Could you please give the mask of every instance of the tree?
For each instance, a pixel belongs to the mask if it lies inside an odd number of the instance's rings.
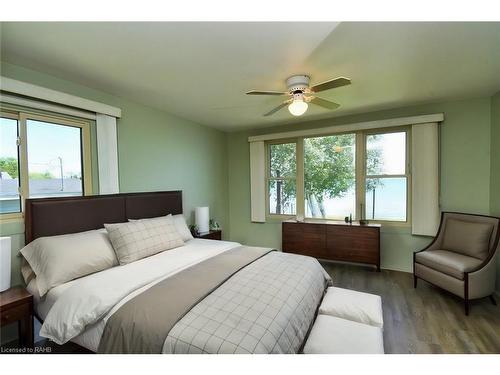
[[[276,178],[270,181],[270,189],[276,191],[276,214],[284,213],[287,206],[293,204],[292,200],[295,196],[296,185],[294,180],[296,176],[296,153],[295,144],[291,143],[283,144],[271,145],[270,150],[270,163],[271,177]]]
[[[324,204],[325,200],[344,196],[355,184],[355,169],[354,165],[355,145],[355,135],[350,134],[310,138],[304,139],[304,182],[305,196],[310,211],[314,217],[326,217]],[[271,177],[283,179],[271,179],[270,188],[276,190],[276,213],[283,213],[283,207],[290,204],[295,198],[296,185],[294,180],[290,181],[282,178],[288,176],[295,178],[295,143],[271,145],[270,163],[271,167]],[[381,153],[380,149],[372,149],[367,151],[367,167],[369,172],[379,169]],[[380,184],[380,180],[368,180],[366,190],[373,190]]]
[[[19,177],[18,176],[18,162],[16,158],[10,157],[4,157],[0,158],[0,171],[8,173],[10,177],[14,179]]]
[[[355,143],[355,135],[348,134],[305,139],[304,144],[304,190],[308,205],[313,216],[326,216],[324,205],[324,200],[328,198],[342,197],[355,183],[354,151]]]

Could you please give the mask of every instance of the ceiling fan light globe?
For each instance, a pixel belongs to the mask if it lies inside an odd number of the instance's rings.
[[[300,116],[304,114],[307,110],[308,109],[308,105],[305,101],[301,100],[294,100],[288,107],[289,112],[294,116]]]

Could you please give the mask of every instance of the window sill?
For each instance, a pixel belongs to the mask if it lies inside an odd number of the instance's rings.
[[[4,214],[0,214],[0,224],[24,222],[24,215],[21,213],[8,213]]]
[[[267,215],[266,218],[266,222],[276,223],[280,223],[287,220],[294,219],[297,217],[294,215]]]

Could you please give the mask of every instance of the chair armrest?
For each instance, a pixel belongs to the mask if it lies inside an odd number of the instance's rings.
[[[496,258],[495,254],[484,263],[474,270],[467,273],[466,277],[468,277],[469,282],[469,297],[472,299],[485,297],[492,294],[495,289],[496,273]]]

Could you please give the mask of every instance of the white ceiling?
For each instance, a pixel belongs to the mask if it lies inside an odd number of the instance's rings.
[[[500,89],[500,23],[276,23],[2,23],[1,44],[1,60],[43,72],[106,92],[155,107],[199,123],[230,131],[329,117],[439,100],[490,95]],[[246,96],[245,92],[251,89],[284,90],[286,77],[298,73],[310,74],[313,84],[339,76],[351,77],[353,85],[328,91],[322,96],[340,103],[341,107],[333,112],[312,105],[302,118],[295,118],[285,109],[270,117],[262,117],[263,113],[278,105],[282,98]]]

